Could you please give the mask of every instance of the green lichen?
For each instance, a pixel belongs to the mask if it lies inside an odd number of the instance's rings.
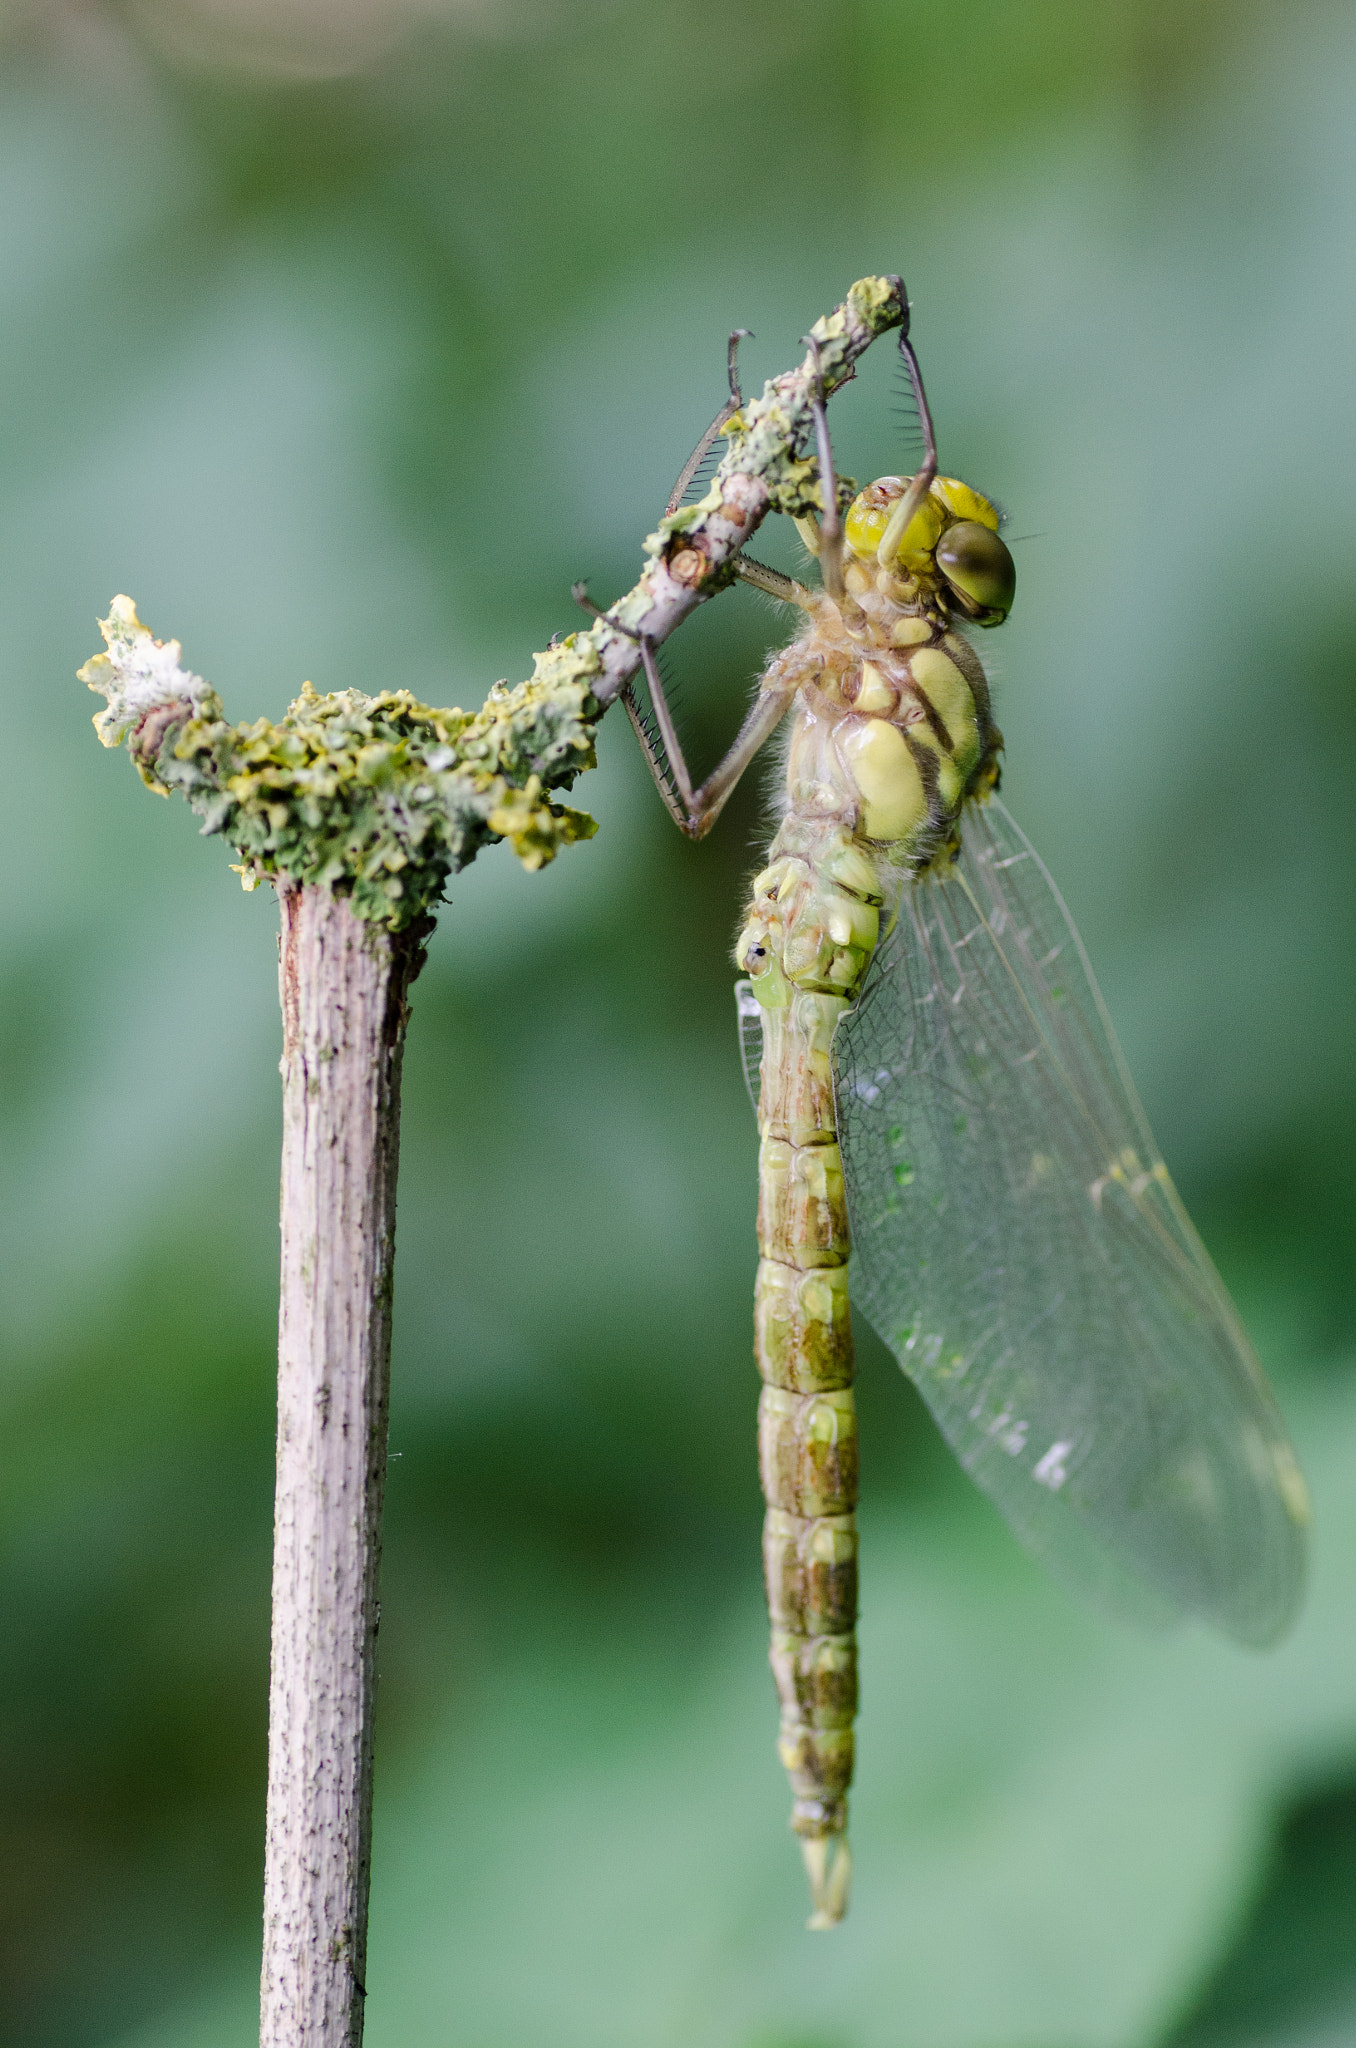
[[[565,845],[594,833],[595,821],[546,797],[593,764],[597,710],[583,661],[519,686],[496,685],[477,714],[429,708],[402,690],[370,696],[352,689],[321,697],[308,684],[278,723],[229,724],[217,693],[181,667],[178,643],[155,643],[128,598],[118,598],[102,627],[108,650],[81,669],[81,678],[110,701],[94,722],[105,745],[126,742],[144,781],[164,794],[176,789],[202,818],[204,834],[219,834],[242,855],[239,870],[247,889],[268,878],[324,886],[350,897],[357,914],[397,930],[426,915],[440,898],[447,879],[495,839],[506,839],[528,869],[540,868]]]
[[[280,721],[232,726],[215,689],[182,667],[178,642],[155,642],[126,597],[117,598],[102,629],[108,648],[79,672],[109,702],[94,722],[105,745],[126,744],[145,782],[163,794],[177,789],[203,819],[203,833],[219,834],[240,853],[239,871],[247,889],[266,879],[323,886],[349,896],[359,915],[397,930],[430,913],[450,877],[492,841],[506,840],[528,869],[541,868],[566,844],[593,835],[594,821],[550,799],[593,763],[596,723],[639,664],[636,634],[661,640],[691,608],[734,578],[734,553],[767,510],[798,516],[823,510],[817,462],[811,449],[813,377],[808,362],[771,381],[724,429],[729,444],[704,498],[667,516],[645,542],[648,562],[636,586],[590,629],[572,634],[538,655],[528,683],[495,686],[479,713],[432,709],[405,692],[316,694],[308,684]],[[877,335],[900,325],[905,309],[898,279],[871,276],[854,284],[841,306],[814,325],[820,381],[826,397],[851,376],[856,359]],[[732,527],[726,487],[745,502],[744,528]],[[690,585],[691,595],[674,603],[674,579]],[[847,503],[853,486],[839,478]]]

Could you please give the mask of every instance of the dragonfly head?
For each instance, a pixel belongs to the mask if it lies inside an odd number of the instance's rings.
[[[999,513],[990,501],[957,479],[936,477],[898,542],[893,563],[880,565],[917,583],[923,595],[936,598],[971,622],[984,626],[1000,625],[1010,611],[1015,591],[1015,563],[998,533]],[[881,477],[858,495],[847,514],[843,534],[854,558],[875,568],[892,513],[913,480],[894,476]]]

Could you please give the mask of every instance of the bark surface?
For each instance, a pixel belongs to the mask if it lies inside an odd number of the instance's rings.
[[[394,933],[356,916],[348,900],[320,888],[283,888],[280,987],[284,1026],[280,1333],[267,1830],[260,2048],[357,2048],[362,2041],[371,1837],[373,1725],[381,1518],[385,1481],[400,1078],[408,986],[422,959],[421,931]]]

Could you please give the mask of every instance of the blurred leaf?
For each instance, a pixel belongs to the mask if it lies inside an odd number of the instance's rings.
[[[1218,2048],[1243,2041],[1349,2040],[1356,2009],[1356,1961],[1350,1936],[1356,1913],[1356,1793],[1348,1783],[1298,1801],[1285,1817],[1261,1894],[1213,1980],[1185,2025],[1171,2036],[1171,2048]]]
[[[467,705],[573,619],[571,577],[619,587],[685,453],[721,398],[725,334],[742,323],[752,387],[858,272],[904,269],[946,462],[1010,507],[1023,585],[1012,626],[991,640],[1013,799],[1082,919],[1161,1136],[1272,1362],[1287,1364],[1320,1500],[1315,1600],[1294,1644],[1259,1664],[1201,1642],[1113,1639],[1040,1581],[949,1466],[899,1375],[864,1341],[866,1688],[854,1917],[831,1943],[808,1943],[763,1659],[748,1329],[755,1137],[734,1058],[727,943],[763,831],[756,777],[699,851],[672,835],[624,729],[604,730],[595,842],[541,878],[487,860],[459,882],[414,1001],[402,1181],[370,2041],[780,2048],[1148,2048],[1192,2006],[1218,2042],[1338,2040],[1351,2017],[1308,1996],[1350,1884],[1341,1798],[1267,1848],[1277,1813],[1350,1775],[1356,1732],[1351,1650],[1356,1091],[1348,1047],[1356,898],[1351,603],[1356,34],[1345,13],[1128,0],[1120,8],[701,5],[438,15],[310,10],[330,63],[250,75],[257,14],[148,7],[28,13],[0,71],[0,675],[8,743],[0,756],[3,1399],[0,2043],[22,2048],[245,2048],[255,2033],[276,1255],[274,923],[200,840],[95,746],[74,674],[114,589],[130,588],[242,717],[317,688],[394,684]],[[769,621],[712,606],[683,650],[705,739],[736,713]],[[846,470],[895,466],[885,364],[870,363],[834,422]]]

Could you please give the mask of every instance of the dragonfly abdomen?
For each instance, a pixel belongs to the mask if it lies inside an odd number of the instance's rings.
[[[764,1560],[771,1632],[770,1657],[781,1709],[778,1749],[793,1791],[792,1827],[801,1840],[814,1900],[813,1928],[834,1925],[846,1908],[850,1869],[846,1832],[857,1700],[857,1425],[852,1385],[854,1366],[847,1269],[850,1241],[835,1116],[830,1048],[837,1023],[877,938],[878,904],[873,866],[841,830],[818,833],[817,858],[788,858],[759,882],[760,892],[806,913],[774,934],[761,992],[766,998],[760,1096],[759,1268],[756,1291],[755,1352],[763,1384],[759,1407],[760,1470],[765,1500]]]
[[[857,1425],[852,1387],[853,1353],[846,1266],[849,1246],[841,1163],[833,1128],[815,1130],[809,1142],[795,1144],[765,1124],[760,1160],[759,1238],[761,1257],[756,1291],[755,1350],[763,1385],[759,1406],[760,1469],[765,1500],[764,1557],[771,1632],[770,1659],[782,1709],[778,1748],[793,1789],[792,1826],[803,1841],[814,1894],[815,1925],[831,1925],[842,1915],[847,1895],[846,1798],[853,1768],[853,1728],[857,1699],[856,1611],[857,1607]],[[788,1017],[778,1036],[780,1063],[803,1068],[813,1050]],[[774,1103],[798,1092],[779,1086],[765,1059],[764,1094]]]
[[[937,621],[883,614],[864,648],[845,646],[826,608],[805,644],[823,655],[799,702],[787,763],[788,807],[736,950],[762,1014],[760,1200],[755,1349],[763,1386],[759,1407],[760,1468],[766,1505],[764,1552],[773,1667],[781,1708],[779,1753],[793,1790],[792,1826],[801,1840],[814,1906],[810,1927],[832,1926],[845,1911],[851,1866],[845,1837],[857,1698],[857,1431],[847,1270],[850,1242],[834,1093],[832,1044],[837,1025],[858,994],[880,935],[881,908],[907,875],[944,856],[962,800],[997,754],[978,663]]]

